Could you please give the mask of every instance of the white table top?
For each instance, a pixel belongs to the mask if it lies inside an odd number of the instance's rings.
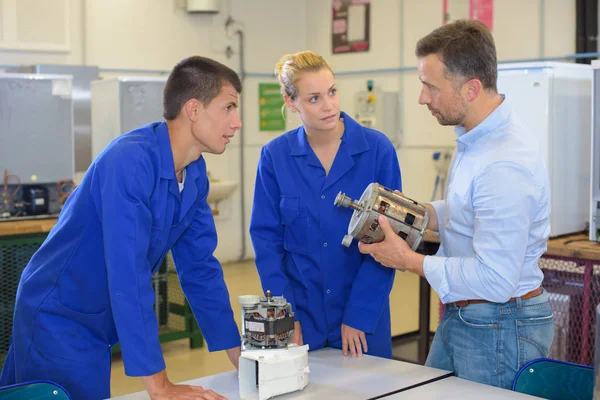
[[[450,400],[454,399],[461,400],[509,400],[513,399],[518,400],[529,400],[540,399],[536,397],[470,381],[454,377],[449,377],[385,397],[383,400],[410,400],[439,399]]]
[[[448,374],[448,371],[430,368],[410,363],[386,359],[365,355],[359,358],[344,357],[340,350],[329,348],[309,352],[309,362],[310,372],[308,385],[304,390],[276,397],[277,400],[292,399],[304,400],[317,399],[327,399],[362,400],[392,392]],[[240,400],[237,371],[228,372],[184,382],[185,384],[198,385],[211,390],[232,400]],[[148,392],[139,392],[114,398],[121,400],[150,400]]]

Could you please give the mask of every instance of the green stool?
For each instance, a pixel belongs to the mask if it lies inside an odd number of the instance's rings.
[[[71,400],[71,398],[64,388],[57,384],[49,381],[37,381],[33,382],[30,382],[0,387],[0,400],[20,400],[24,399],[33,400]]]
[[[518,392],[553,400],[592,400],[593,395],[594,373],[594,369],[589,366],[555,360],[544,358],[540,358],[532,361],[523,366],[516,375],[512,390]]]

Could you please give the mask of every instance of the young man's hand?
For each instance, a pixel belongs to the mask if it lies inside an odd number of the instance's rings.
[[[344,324],[341,325],[342,347],[343,355],[347,357],[349,349],[352,357],[361,357],[363,353],[367,353],[368,349],[366,337],[364,332],[360,330],[356,329]]]
[[[152,400],[188,400],[196,399],[211,400],[226,400],[226,398],[210,390],[205,390],[202,386],[180,385],[176,385],[170,382],[168,378],[165,369],[153,375],[141,377],[142,381]]]

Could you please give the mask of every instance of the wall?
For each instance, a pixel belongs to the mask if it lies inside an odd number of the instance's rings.
[[[83,35],[83,15],[85,7],[83,0],[66,0],[69,11],[68,17],[70,30],[70,51],[38,51],[26,50],[4,49],[0,48],[0,71],[3,65],[40,64],[82,64],[82,57],[84,44]],[[4,0],[4,2],[0,2],[0,14],[5,10],[7,14],[4,18],[9,18],[8,12],[14,12],[14,8],[17,0]],[[0,24],[2,24],[2,15],[0,15]]]

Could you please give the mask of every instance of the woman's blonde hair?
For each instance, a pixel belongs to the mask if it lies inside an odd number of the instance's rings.
[[[299,74],[303,72],[317,72],[324,68],[333,73],[329,64],[325,61],[323,57],[311,51],[304,51],[296,53],[284,55],[275,66],[275,74],[280,84],[282,95],[286,95],[295,101],[297,94],[296,85],[299,79]]]

